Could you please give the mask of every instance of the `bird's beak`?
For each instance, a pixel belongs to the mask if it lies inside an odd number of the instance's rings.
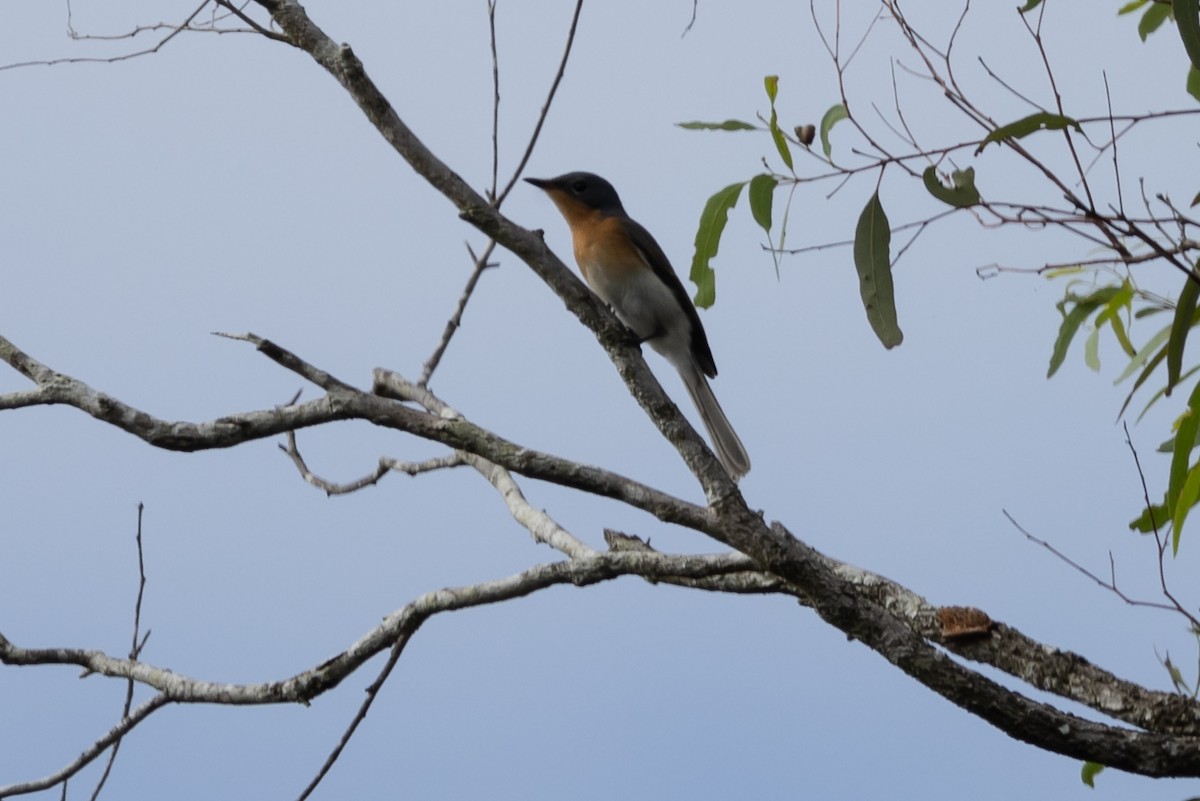
[[[549,191],[554,185],[554,181],[551,179],[529,178],[525,178],[524,181],[545,191]]]

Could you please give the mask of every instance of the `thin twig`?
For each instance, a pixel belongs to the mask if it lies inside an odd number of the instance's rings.
[[[552,103],[563,77],[571,53],[579,19],[583,4],[583,0],[577,0],[560,64],[525,151],[514,172],[504,189],[496,199],[495,204],[497,209],[513,188],[528,163],[538,139]]]
[[[999,76],[987,63],[980,55],[977,60],[987,74],[991,78],[1014,96],[1037,110],[1043,112],[1048,111],[1045,107],[1030,98],[1012,86]]]
[[[245,23],[255,32],[267,38],[284,43],[291,44],[290,40],[285,36],[277,32],[268,29],[262,26],[243,12],[246,4],[245,2],[241,7],[234,6],[229,0],[213,0],[218,5],[227,8],[232,14]]]
[[[43,778],[0,787],[0,798],[37,792],[62,784],[65,792],[66,781],[92,762],[106,750],[150,715],[173,700],[164,693],[156,695],[133,710],[105,735],[94,742],[74,760],[59,770]]]
[[[115,63],[139,57],[156,53],[182,32],[191,30],[190,26],[192,22],[209,4],[210,0],[202,0],[201,4],[181,23],[171,28],[170,32],[155,44],[142,50],[109,57],[70,57],[46,60],[37,60],[0,65],[0,71],[33,66],[53,66],[63,64],[96,63]]]
[[[482,274],[488,267],[498,267],[498,263],[488,261],[496,246],[495,240],[489,240],[488,244],[481,256],[476,256],[469,243],[465,244],[473,262],[473,268],[453,313],[447,322],[441,338],[430,357],[424,364],[419,382],[420,386],[427,386],[445,353],[455,333],[461,325],[464,312]]]
[[[1112,115],[1113,111],[1111,93],[1106,71],[1102,71],[1107,108],[1109,116],[1110,136],[1110,143],[1112,150],[1112,157],[1115,185],[1118,201],[1118,208],[1121,214],[1125,214],[1123,195],[1117,147],[1117,136],[1115,130],[1115,125]]]
[[[489,197],[495,203],[497,198],[499,150],[498,145],[498,138],[500,98],[500,82],[495,14],[497,0],[488,0],[487,8],[488,12],[489,39],[492,67],[493,89],[492,140],[492,159],[491,182]]]
[[[1173,606],[1159,602],[1148,601],[1133,599],[1126,595],[1116,586],[1115,581],[1106,581],[1064,554],[1048,542],[1033,535],[1018,523],[1008,511],[1002,509],[1002,514],[1006,517],[1013,527],[1030,541],[1044,548],[1061,561],[1082,575],[1088,578],[1103,588],[1112,592],[1123,601],[1132,606],[1155,608],[1171,611],[1176,611]]]
[[[139,502],[137,509],[136,545],[139,580],[134,612],[133,628],[129,658],[136,661],[145,645],[151,632],[147,631],[144,638],[140,633],[140,621],[146,580],[142,534],[142,524],[144,504]],[[91,796],[91,801],[96,801],[104,786],[115,762],[124,735],[117,737],[113,742],[108,760]],[[122,720],[129,719],[132,706],[135,684],[130,678],[127,682],[126,694],[122,711]]]
[[[698,4],[698,0],[693,0],[693,5],[690,19],[687,25],[681,35],[682,39],[688,34],[695,24],[697,16]]]
[[[332,482],[312,472],[298,450],[295,431],[290,431],[286,433],[287,444],[278,446],[280,450],[290,457],[305,482],[325,492],[327,496],[349,494],[374,485],[389,472],[402,472],[412,476],[437,470],[457,467],[466,464],[461,453],[456,452],[446,456],[438,457],[419,462],[408,462],[385,457],[380,457],[378,466],[373,472],[358,479],[343,483]]]
[[[297,801],[306,801],[335,764],[360,724],[365,718],[383,686],[391,674],[411,637],[414,632],[404,632],[397,638],[390,651],[388,659],[375,680],[366,690],[366,697],[353,718],[344,731],[338,742],[314,777],[297,798]]]

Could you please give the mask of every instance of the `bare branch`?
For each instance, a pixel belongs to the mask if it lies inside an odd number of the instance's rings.
[[[149,630],[144,637],[140,634],[141,614],[146,581],[144,557],[142,542],[142,523],[144,504],[139,503],[137,511],[136,547],[139,579],[134,611],[133,629],[130,650],[128,656],[130,660],[137,660],[149,636]],[[113,742],[108,760],[91,796],[91,801],[96,801],[106,782],[117,757],[122,740],[119,735]],[[135,684],[130,679],[127,683],[125,700],[122,711],[122,720],[130,718]]]
[[[466,306],[473,293],[480,278],[486,268],[499,266],[489,260],[496,246],[495,240],[490,240],[482,255],[476,256],[468,242],[466,246],[473,262],[473,268],[453,313],[448,321],[438,345],[423,367],[419,384],[423,386],[428,384],[447,349],[452,338],[460,326]]]
[[[526,166],[539,139],[542,128],[565,72],[570,56],[583,3],[583,0],[576,0],[576,2],[561,61],[552,83],[525,151],[510,179],[495,201],[495,207],[499,208],[516,183]]]
[[[169,28],[169,32],[155,44],[142,50],[106,57],[68,57],[55,59],[20,62],[0,65],[0,71],[35,66],[54,66],[62,64],[101,63],[115,63],[157,53],[182,32],[193,30],[190,25],[209,4],[211,0],[202,0],[199,6],[182,22]],[[161,29],[167,27],[164,22],[157,25],[139,27],[127,34],[111,38],[131,38],[144,31]],[[75,36],[74,38],[87,38]]]
[[[670,576],[698,578],[743,571],[753,564],[740,554],[702,556],[649,553],[597,553],[563,562],[536,565],[512,576],[465,586],[445,588],[424,594],[390,615],[345,650],[317,666],[280,681],[248,684],[217,683],[189,677],[139,660],[112,657],[100,651],[70,648],[22,648],[0,634],[0,662],[10,665],[78,665],[93,674],[135,681],[160,691],[167,701],[237,705],[266,705],[284,703],[305,703],[338,685],[365,662],[394,643],[400,636],[410,636],[428,619],[437,614],[491,604],[522,597],[552,586],[570,583],[580,588],[626,575],[662,578]]]
[[[42,791],[60,784],[65,785],[66,781],[92,762],[127,733],[143,721],[151,714],[172,701],[166,694],[159,694],[141,704],[106,734],[91,745],[74,760],[58,771],[40,779],[0,786],[0,798],[8,797]],[[10,644],[0,636],[0,654]]]
[[[461,466],[467,463],[462,459],[462,454],[456,453],[419,462],[409,462],[381,456],[377,467],[373,472],[357,479],[342,483],[329,481],[314,473],[309,469],[298,449],[295,433],[290,431],[286,435],[287,440],[286,445],[279,445],[280,450],[290,457],[305,482],[323,491],[329,496],[353,493],[369,486],[373,486],[389,472],[402,472],[412,476],[437,470]]]
[[[1124,602],[1132,606],[1152,608],[1163,610],[1176,611],[1176,606],[1131,598],[1121,591],[1116,584],[1114,571],[1112,580],[1104,580],[1066,555],[1048,542],[1035,536],[1017,522],[1013,516],[1005,509],[1002,513],[1012,526],[1028,540],[1040,546],[1049,552],[1056,558],[1093,582],[1114,594]]]
[[[393,645],[388,658],[375,680],[366,690],[366,696],[337,743],[312,779],[297,798],[297,801],[304,801],[311,796],[341,755],[373,704],[383,686],[392,673],[412,635],[412,632],[400,635]]]

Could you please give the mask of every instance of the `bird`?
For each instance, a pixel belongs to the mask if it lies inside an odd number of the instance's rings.
[[[717,376],[717,366],[697,311],[660,245],[644,227],[630,218],[613,186],[606,180],[589,172],[570,172],[550,179],[524,178],[526,182],[546,192],[566,220],[571,231],[575,259],[589,287],[639,339],[665,358],[678,372],[708,432],[720,463],[735,483],[750,470],[750,457],[713,393],[708,380]]]

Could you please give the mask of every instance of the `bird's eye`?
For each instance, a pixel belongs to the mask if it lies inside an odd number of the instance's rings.
[[[572,191],[576,193],[581,194],[586,191],[588,184],[584,181],[578,180],[571,184]]]

